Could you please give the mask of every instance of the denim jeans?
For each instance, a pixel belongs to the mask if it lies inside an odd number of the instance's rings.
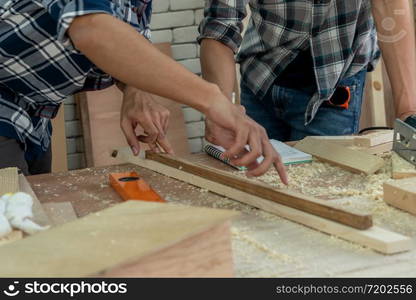
[[[262,100],[257,99],[255,95],[242,82],[241,87],[241,103],[246,109],[248,115],[266,129],[270,139],[274,139],[282,141],[293,141],[302,139],[306,136],[333,135],[348,135],[358,133],[359,127],[362,101],[366,75],[366,69],[355,75],[340,82],[340,86],[346,86],[350,87],[351,93],[351,99],[348,109],[323,105],[321,106],[312,122],[305,126],[305,113],[307,105],[313,94],[313,90],[301,89],[294,89],[273,85]]]

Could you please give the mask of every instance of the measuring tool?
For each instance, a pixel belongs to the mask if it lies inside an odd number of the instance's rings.
[[[110,184],[114,189],[122,198],[124,200],[138,200],[156,202],[167,202],[162,198],[151,188],[149,184],[144,181],[139,175],[138,173],[133,171],[134,172],[116,173],[110,173],[109,178]]]
[[[394,132],[394,136],[393,151],[394,151],[403,158],[412,164],[416,166],[416,115],[412,115],[404,121],[399,120],[401,119],[396,119],[395,123]]]

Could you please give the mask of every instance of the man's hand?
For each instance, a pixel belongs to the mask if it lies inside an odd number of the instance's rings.
[[[267,172],[271,165],[273,164],[277,171],[283,183],[288,185],[288,180],[285,168],[279,155],[270,143],[265,129],[246,115],[243,107],[234,105],[226,99],[224,100],[216,101],[211,106],[207,113],[206,130],[206,140],[227,149],[223,156],[225,158],[229,158],[233,164],[240,166],[246,166],[248,169],[247,175],[252,176],[260,176]],[[264,159],[259,165],[257,162],[257,158],[262,155]],[[245,145],[249,145],[250,151],[246,150]]]
[[[140,146],[139,142],[147,143],[149,146],[151,151],[160,152],[158,145],[166,152],[172,154],[173,150],[166,136],[168,128],[170,112],[165,108],[159,104],[153,99],[152,95],[131,87],[126,87],[124,90],[123,102],[121,110],[121,118],[120,120],[121,128],[132,150],[134,155],[138,155],[140,151]],[[145,135],[136,136],[135,130],[138,125],[143,129]]]

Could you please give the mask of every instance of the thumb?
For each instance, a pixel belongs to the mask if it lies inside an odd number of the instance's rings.
[[[139,154],[140,150],[140,145],[136,135],[134,129],[133,125],[129,122],[127,121],[122,121],[121,124],[121,128],[130,147],[134,155],[136,156]]]

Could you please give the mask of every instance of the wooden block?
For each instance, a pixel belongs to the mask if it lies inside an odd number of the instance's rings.
[[[50,203],[45,203],[43,204],[43,208],[44,210],[51,220],[54,226],[61,225],[66,223],[77,219],[77,216],[75,212],[71,203],[72,202],[48,202]]]
[[[33,221],[38,224],[44,226],[49,226],[53,225],[52,222],[44,210],[43,207],[36,196],[27,180],[24,175],[20,174],[19,177],[19,190],[20,192],[24,192],[32,196],[33,200],[33,205],[32,209],[33,213]]]
[[[239,213],[231,211],[135,201],[128,201],[112,207],[26,238],[0,248],[0,277],[56,277],[119,276],[139,276],[147,273],[153,276],[197,276],[232,276],[230,237],[227,222]],[[182,247],[168,251],[167,249],[183,242]],[[152,254],[161,253],[159,262]],[[186,275],[182,270],[187,270]]]
[[[359,151],[352,150],[326,141],[321,141],[307,137],[295,145],[295,148],[310,154],[322,160],[333,164],[356,173],[363,173],[369,175],[374,173],[384,166],[384,159]]]
[[[416,215],[416,178],[405,178],[407,179],[402,179],[384,183],[383,187],[384,191],[384,201],[389,204],[393,206],[408,212],[412,214]]]
[[[380,145],[382,144],[391,143],[393,142],[394,132],[393,130],[379,130],[381,131],[377,131],[355,137],[354,142],[355,145],[361,147],[366,147],[368,148]]]
[[[12,232],[7,235],[0,238],[0,246],[2,246],[19,240],[23,238],[23,232],[19,230],[13,230]]]
[[[0,196],[1,196],[7,193],[13,193],[18,192],[19,185],[18,176],[18,169],[16,168],[3,168],[5,169],[0,169]]]
[[[194,163],[166,154],[158,154],[150,152],[146,152],[146,158],[157,161],[167,166],[187,172],[190,176],[194,175],[229,186],[253,195],[298,209],[313,214],[360,229],[366,229],[372,226],[372,220],[371,216],[362,214],[348,212],[336,206],[332,205],[325,201],[288,190],[278,190],[264,183],[256,182],[232,175],[232,174],[202,165]]]
[[[395,179],[402,179],[412,177],[416,177],[416,167],[412,164],[401,157],[396,153],[392,151],[392,178]]]
[[[372,147],[366,148],[368,147],[363,147],[355,148],[355,150],[357,150],[370,154],[374,155],[379,154],[386,153],[391,151],[393,147],[393,142],[389,142],[389,143],[380,144]],[[355,145],[354,147],[356,147]]]
[[[141,159],[130,155],[128,151],[120,151],[124,158],[128,161],[170,177],[186,182],[238,201],[255,207],[322,232],[365,246],[385,254],[393,254],[406,251],[412,249],[412,240],[408,237],[374,226],[366,230],[359,230],[289,207],[236,189],[232,186],[222,184],[197,176],[195,176],[181,170],[164,165],[156,161]]]
[[[355,144],[355,140],[356,136],[350,135],[348,136],[310,136],[310,138],[320,140],[327,141],[337,144],[341,146],[354,146]]]

